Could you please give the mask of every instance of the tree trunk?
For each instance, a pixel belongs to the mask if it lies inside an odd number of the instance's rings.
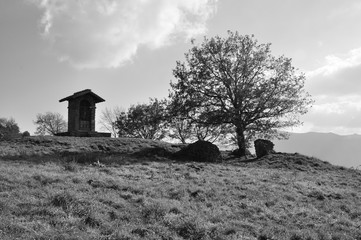
[[[243,130],[242,126],[236,126],[236,132],[238,148],[238,155],[241,156],[246,156],[246,143],[244,134],[244,130]]]

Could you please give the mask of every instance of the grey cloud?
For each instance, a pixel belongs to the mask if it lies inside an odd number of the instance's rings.
[[[341,97],[328,96],[321,98],[316,98],[316,102],[314,106],[309,113],[302,117],[302,121],[303,120],[307,126],[313,126],[307,131],[313,131],[332,132],[344,134],[360,133],[361,127],[361,97],[356,96],[350,97]]]
[[[315,75],[307,79],[306,86],[312,95],[342,96],[351,95],[360,95],[361,91],[361,63],[360,65],[344,68],[335,72],[331,74],[321,74]]]
[[[135,0],[99,0],[95,1],[83,0],[32,0],[43,12],[41,23],[44,39],[48,42],[60,61],[68,62],[78,68],[104,68],[118,67],[130,60],[136,54],[139,47],[143,46],[153,49],[171,44],[175,37],[186,39],[205,33],[207,20],[215,13],[217,0],[156,0],[151,1]]]

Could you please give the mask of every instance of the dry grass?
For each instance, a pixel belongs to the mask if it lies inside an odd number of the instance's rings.
[[[79,153],[80,154],[7,157],[0,158],[0,239],[170,239],[293,239],[361,239],[361,171],[336,167],[321,161],[300,155],[283,154],[268,156],[263,159],[244,162],[235,159],[223,163],[213,164],[186,162],[178,162],[159,156],[152,157],[139,155]],[[128,141],[128,148],[135,149]]]

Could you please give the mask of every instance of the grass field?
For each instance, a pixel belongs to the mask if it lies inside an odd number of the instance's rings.
[[[257,160],[245,160],[233,159],[212,164],[174,161],[163,156],[136,155],[118,151],[118,153],[75,153],[43,155],[25,154],[4,154],[0,159],[0,239],[156,239],[292,239],[361,239],[361,171],[333,166],[317,159],[296,154],[276,154]],[[127,149],[136,149],[128,140]]]

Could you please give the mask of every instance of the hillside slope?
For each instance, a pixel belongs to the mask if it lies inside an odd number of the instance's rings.
[[[293,239],[361,239],[361,171],[337,167],[317,159],[297,154],[276,154],[257,159],[238,159],[234,158],[215,164],[175,161],[153,151],[139,151],[139,149],[156,149],[160,146],[174,150],[176,146],[151,141],[120,139],[116,141],[97,139],[46,139],[35,144],[36,138],[27,139],[32,145],[25,145],[23,140],[18,141],[18,145],[28,149],[36,149],[40,153],[47,148],[60,150],[59,144],[73,150],[65,154],[44,154],[38,155],[22,154],[9,155],[0,157],[0,239],[130,239],[200,239]],[[104,154],[98,155],[93,151],[84,152],[76,151],[75,145],[90,151],[95,143],[98,148],[117,146],[118,154],[112,154],[106,149],[101,150]],[[16,150],[12,144],[11,150]]]

